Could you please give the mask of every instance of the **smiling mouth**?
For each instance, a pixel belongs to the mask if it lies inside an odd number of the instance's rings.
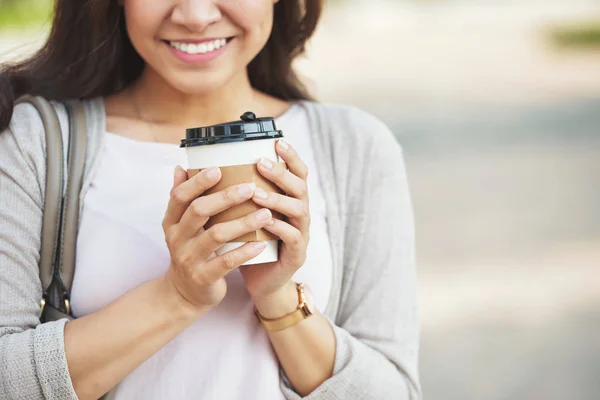
[[[184,53],[192,55],[199,54],[206,54],[217,50],[225,46],[229,42],[234,38],[232,37],[228,38],[223,38],[207,41],[196,43],[185,42],[171,41],[163,41],[168,45]]]

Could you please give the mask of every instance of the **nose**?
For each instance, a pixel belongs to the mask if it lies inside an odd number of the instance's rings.
[[[191,31],[199,32],[205,29],[207,26],[220,20],[222,16],[220,9],[214,0],[179,0],[173,10],[171,18],[174,23],[187,27]]]

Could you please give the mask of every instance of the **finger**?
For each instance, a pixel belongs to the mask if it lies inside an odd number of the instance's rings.
[[[215,251],[224,244],[233,240],[247,233],[253,232],[265,226],[273,217],[269,209],[261,209],[246,216],[230,221],[217,224],[214,225],[202,233],[193,241],[192,245],[200,259],[205,259],[211,252]]]
[[[266,158],[261,158],[258,164],[259,173],[274,183],[286,193],[296,198],[303,200],[308,199],[308,190],[306,181],[288,171],[282,163],[274,163]]]
[[[191,202],[219,181],[221,177],[221,173],[219,168],[209,168],[197,174],[193,177],[173,187],[170,194],[170,198],[163,222],[163,228],[178,223]]]
[[[276,219],[272,219],[272,223],[265,226],[264,229],[279,237],[290,252],[292,258],[290,261],[292,265],[299,266],[303,264],[306,256],[305,243],[304,237],[300,231],[288,223]]]
[[[260,188],[256,188],[252,200],[257,204],[261,206],[280,213],[290,218],[300,220],[309,218],[309,208],[307,203],[301,200],[288,196],[273,192],[268,192]]]
[[[223,277],[233,270],[237,268],[241,265],[257,256],[263,251],[266,246],[266,242],[248,242],[242,246],[226,253],[211,260],[203,266],[202,270],[209,282],[213,282]]]
[[[287,166],[291,173],[295,175],[304,180],[306,180],[308,175],[308,169],[306,165],[300,158],[298,154],[293,147],[280,138],[277,142],[276,150],[279,155],[285,162]]]
[[[182,166],[177,165],[174,170],[173,185],[171,189],[171,193],[179,186],[188,180],[188,174],[186,170],[181,167]],[[167,207],[163,221],[163,229],[165,229],[169,226],[176,222],[172,222],[172,217],[171,219],[169,207]]]
[[[179,226],[181,230],[181,235],[186,238],[196,236],[200,230],[206,223],[210,217],[234,206],[250,199],[254,193],[256,186],[254,183],[250,183],[231,186],[219,192],[204,196],[198,198],[192,202],[185,212],[180,221]]]
[[[181,167],[182,166],[177,165],[174,172],[174,182],[172,188],[173,189],[183,183],[189,179],[187,171]]]

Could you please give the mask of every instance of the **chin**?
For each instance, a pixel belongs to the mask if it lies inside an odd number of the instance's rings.
[[[192,83],[188,82],[181,82],[173,83],[171,86],[178,91],[185,94],[190,95],[206,95],[211,93],[217,91],[224,86],[224,83],[214,82],[196,82]]]
[[[230,79],[230,78],[218,73],[201,73],[191,74],[187,73],[176,76],[165,77],[166,83],[174,89],[182,93],[192,95],[201,95],[210,93],[218,90],[225,86]]]

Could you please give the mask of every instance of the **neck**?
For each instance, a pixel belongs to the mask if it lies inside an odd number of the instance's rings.
[[[212,125],[238,119],[243,112],[260,107],[259,100],[261,94],[253,89],[246,74],[240,74],[232,79],[227,84],[212,92],[197,94],[184,93],[173,88],[157,74],[149,68],[146,68],[141,77],[137,80],[132,88],[142,118],[156,125],[164,125],[192,127]]]

